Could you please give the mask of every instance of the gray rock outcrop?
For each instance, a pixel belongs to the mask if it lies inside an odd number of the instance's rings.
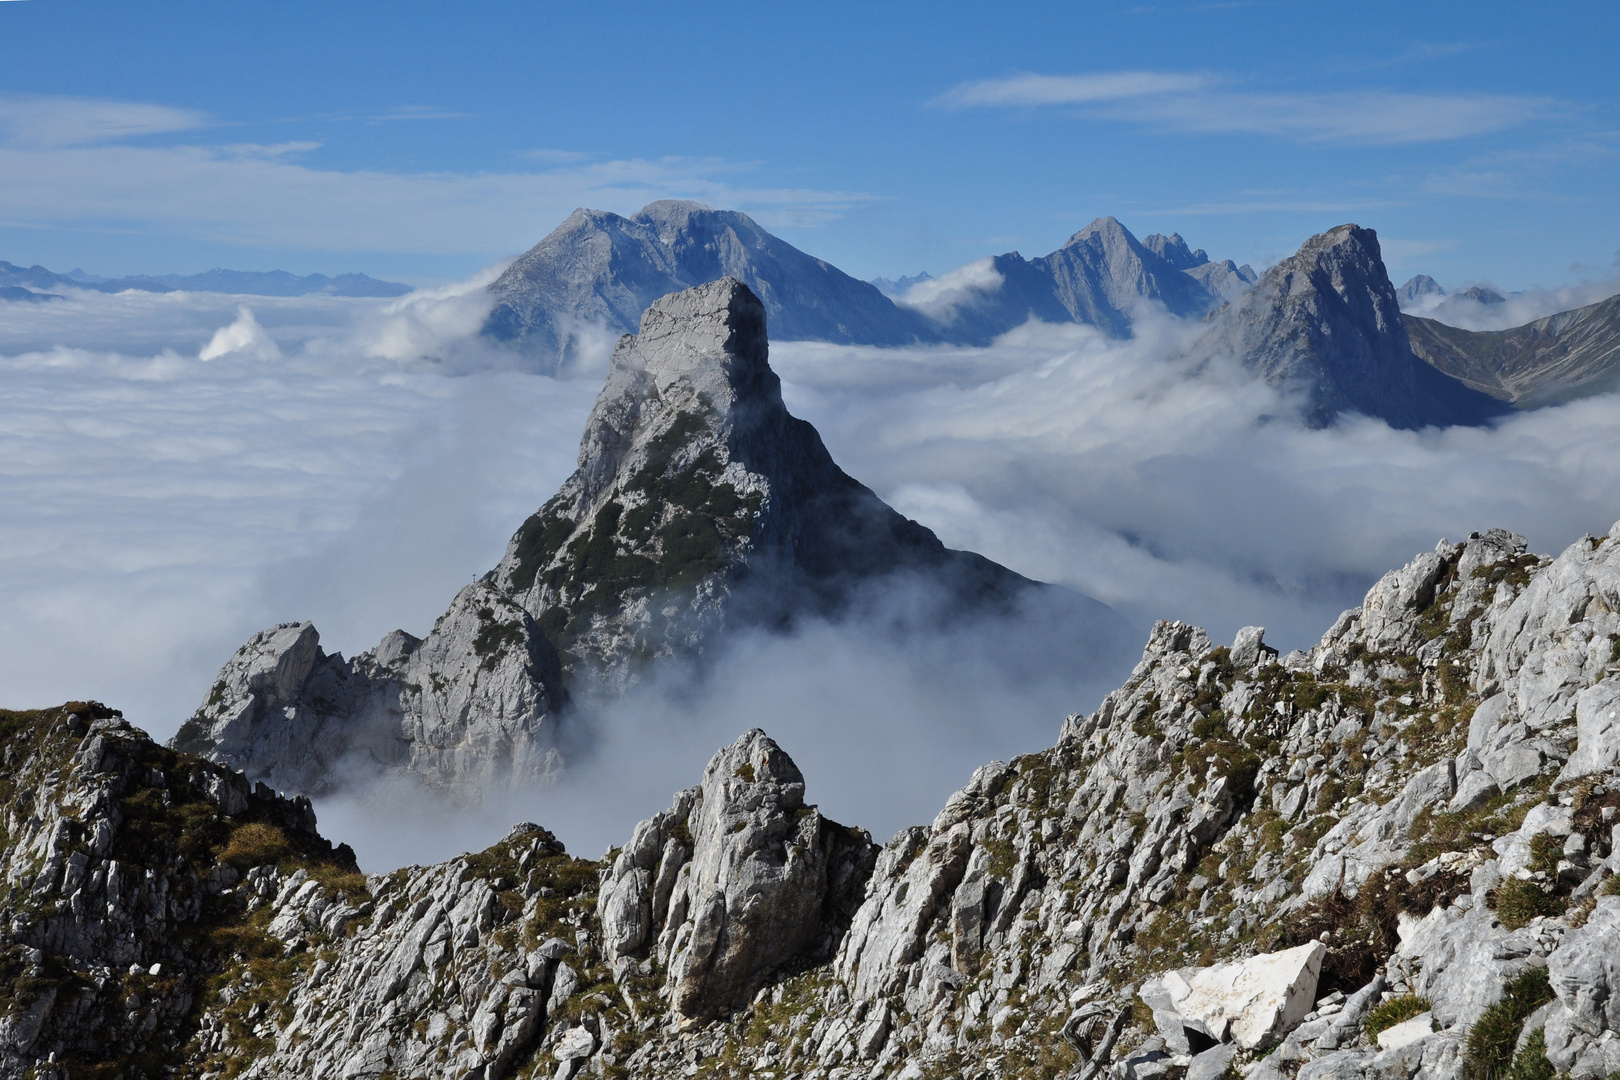
[[[389,769],[404,770],[435,785],[464,790],[498,786],[516,780],[543,780],[562,767],[557,730],[566,697],[558,654],[527,612],[499,590],[478,582],[462,590],[425,640],[398,631],[388,634],[377,648],[347,661],[339,654],[324,654],[312,623],[284,624],[253,636],[227,663],[198,712],[178,731],[172,746],[242,769],[282,790],[320,794]]]
[[[1344,225],[1309,239],[1298,253],[1268,269],[1252,289],[1214,314],[1211,327],[1192,352],[1196,358],[1233,358],[1270,384],[1298,389],[1305,398],[1305,418],[1323,426],[1345,411],[1379,417],[1398,429],[1480,423],[1504,412],[1501,404],[1415,357],[1395,292],[1383,264],[1375,232],[1352,225]]]
[[[789,757],[762,731],[752,730],[714,756],[699,787],[679,794],[674,809],[640,824],[604,879],[599,909],[609,959],[620,972],[654,954],[666,970],[671,1011],[683,1022],[703,1021],[743,1006],[768,979],[794,964],[801,967],[830,955],[859,903],[877,852],[866,833],[833,823],[804,802],[805,780]]]
[[[589,671],[615,688],[632,678],[631,663],[664,656],[696,657],[714,648],[727,629],[751,625],[783,626],[805,616],[839,616],[860,604],[880,603],[887,590],[914,590],[929,623],[1012,614],[1028,604],[1047,605],[1097,657],[1108,656],[1124,622],[1101,605],[1070,592],[1036,584],[975,554],[946,549],[930,530],[900,515],[836,465],[812,426],[788,414],[769,363],[765,307],[741,281],[726,279],[662,298],[647,309],[638,335],[621,339],[582,440],[577,470],[554,497],[518,529],[490,580],[522,604],[557,643],[570,671]]]
[[[6,914],[0,926],[0,1079],[125,1071],[158,1059],[182,1072],[270,1078],[750,1075],[919,1078],[947,1074],[1126,1080],[1239,1072],[1251,1079],[1456,1080],[1466,1075],[1606,1076],[1620,1067],[1614,997],[1620,973],[1620,780],[1609,714],[1620,672],[1620,525],[1545,558],[1500,529],[1441,544],[1383,578],[1307,652],[1270,656],[1257,626],[1225,648],[1184,622],[1157,623],[1131,676],[1092,713],[1069,716],[1052,748],[980,767],[928,825],[905,830],[879,851],[804,804],[803,776],[763,732],[748,731],[603,863],[571,859],[545,831],[523,824],[487,851],[367,879],[316,834],[307,802],[283,800],[220,766],[157,747],[98,706],[2,715]],[[314,645],[292,626],[276,654],[240,664],[241,679],[266,695],[295,682]]]

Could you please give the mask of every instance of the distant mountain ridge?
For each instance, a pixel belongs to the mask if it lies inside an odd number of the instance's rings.
[[[896,305],[871,284],[863,282],[773,236],[743,213],[712,209],[693,202],[656,201],[629,218],[610,212],[580,208],[508,268],[489,288],[498,300],[483,329],[486,335],[518,345],[542,358],[542,366],[554,369],[574,354],[587,327],[600,327],[617,334],[634,333],[646,308],[663,296],[728,276],[742,281],[761,299],[777,340],[822,340],[850,344],[898,346],[942,340],[937,328],[922,315]]]
[[[1409,314],[1403,317],[1415,353],[1433,367],[1492,397],[1527,409],[1620,389],[1620,298],[1619,294],[1601,302],[1543,318],[1515,328],[1497,331],[1470,331]]]
[[[992,274],[943,305],[915,301],[919,285],[935,297],[947,283],[929,276],[863,282],[773,236],[745,214],[666,199],[629,216],[580,208],[489,286],[497,301],[483,332],[535,355],[543,369],[553,370],[574,355],[591,326],[617,333],[633,332],[642,313],[658,297],[728,275],[743,281],[764,302],[776,340],[811,340],[883,346],[941,343],[981,345],[1030,319],[1091,324],[1114,336],[1129,336],[1134,309],[1145,300],[1158,302],[1175,314],[1199,316],[1257,280],[1251,268],[1210,261],[1203,251],[1192,252],[1179,235],[1139,241],[1114,218],[1098,219],[1049,256],[1028,261],[1016,252],[994,257]]]
[[[412,291],[411,287],[401,283],[381,281],[359,273],[342,274],[332,277],[321,274],[299,276],[283,271],[240,271],[218,268],[195,275],[141,275],[116,278],[101,278],[76,270],[67,274],[57,274],[39,265],[25,268],[0,260],[0,286],[39,291],[66,288],[108,293],[135,291],[162,293],[182,291],[290,297],[321,294],[351,298],[393,298]]]

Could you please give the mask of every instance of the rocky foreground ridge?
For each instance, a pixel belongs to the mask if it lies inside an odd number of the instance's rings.
[[[904,634],[970,628],[990,647],[1018,637],[1021,620],[1036,620],[1062,634],[1069,665],[1089,673],[1124,671],[1134,631],[1110,608],[1070,590],[1038,584],[974,553],[947,549],[930,530],[896,512],[836,464],[812,425],[789,414],[769,362],[765,306],[744,283],[728,278],[665,296],[643,313],[639,333],[621,338],[581,440],[577,469],[555,496],[518,528],[498,566],[459,593],[425,639],[397,630],[354,659],[325,653],[311,623],[282,624],[255,635],[225,665],[196,714],[181,728],[172,745],[237,768],[280,789],[316,795],[390,769],[454,791],[480,793],[510,782],[544,780],[563,767],[563,727],[572,699],[616,695],[668,662],[700,668],[739,629],[783,630],[806,618],[866,619]]]
[[[1548,559],[1501,530],[1438,546],[1383,578],[1308,651],[1278,657],[1251,626],[1225,646],[1185,623],[1158,623],[1133,674],[1091,714],[1068,717],[1052,749],[979,769],[930,824],[906,830],[883,847],[819,815],[788,755],[757,730],[716,754],[701,780],[599,863],[570,858],[544,829],[523,824],[487,852],[367,878],[311,832],[307,805],[255,789],[222,767],[157,747],[100,706],[6,715],[0,1076],[506,1077],[511,1076],[1043,1077],[1289,1080],[1605,1076],[1620,1070],[1620,853],[1620,525]]]

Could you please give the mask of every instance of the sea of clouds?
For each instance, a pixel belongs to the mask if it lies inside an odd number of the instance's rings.
[[[475,280],[394,301],[169,294],[73,294],[60,303],[0,306],[0,681],[10,708],[98,698],[165,738],[203,699],[217,669],[252,632],[277,622],[314,619],[327,650],[363,651],[396,626],[424,634],[460,586],[495,563],[512,532],[569,474],[606,355],[597,349],[559,379],[529,374],[519,359],[477,338],[492,271]],[[976,550],[1029,576],[1070,586],[1110,604],[1133,624],[1133,651],[1155,618],[1204,624],[1218,641],[1254,623],[1281,649],[1306,647],[1381,574],[1444,538],[1499,525],[1524,533],[1538,551],[1555,551],[1620,517],[1620,396],[1510,416],[1490,428],[1400,433],[1367,418],[1312,432],[1290,420],[1294,402],[1233,370],[1189,370],[1176,357],[1199,327],[1145,314],[1132,341],[1115,341],[1085,327],[1025,326],[987,348],[876,349],[779,342],[771,350],[790,409],[814,423],[843,467],[954,546]],[[868,628],[810,623],[791,636],[741,640],[699,687],[654,684],[592,717],[593,743],[559,787],[454,810],[407,787],[322,804],[325,831],[354,844],[371,870],[488,845],[520,816],[542,821],[583,854],[601,849],[698,778],[710,753],[751,725],[766,728],[797,759],[827,813],[880,835],[929,818],[977,764],[1050,745],[1065,712],[1093,708],[1112,682],[1032,679],[963,636],[900,643]],[[1031,655],[1085,645],[1030,637]]]

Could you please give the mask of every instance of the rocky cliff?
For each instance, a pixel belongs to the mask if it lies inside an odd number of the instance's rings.
[[[543,779],[562,767],[559,721],[571,697],[617,696],[659,662],[700,665],[740,629],[783,631],[808,618],[867,620],[899,635],[960,631],[992,650],[1033,619],[1063,641],[1061,663],[1087,674],[1124,669],[1121,645],[1135,634],[1113,610],[1074,592],[1036,583],[973,553],[947,549],[929,529],[902,516],[838,467],[811,425],[788,414],[769,363],[765,306],[743,282],[728,278],[658,299],[643,313],[639,335],[622,337],[581,441],[578,468],[556,495],[518,528],[496,568],[461,592],[424,641],[398,630],[351,661],[323,652],[313,625],[289,624],[258,633],[231,659],[173,743],[291,791],[319,793],[384,770],[400,770],[438,785],[475,793],[512,780]]]
[[[0,1076],[204,1074],[266,1077],[633,1076],[933,1077],[962,1076],[1288,1080],[1607,1076],[1620,1068],[1612,994],[1620,964],[1620,526],[1548,558],[1499,529],[1436,547],[1386,575],[1309,650],[1279,657],[1253,626],[1224,646],[1185,623],[1158,623],[1131,677],[1091,714],[1070,716],[1050,750],[981,767],[928,825],[906,830],[879,850],[808,806],[799,770],[761,731],[717,752],[703,778],[599,864],[569,858],[545,831],[526,824],[481,854],[363,879],[310,831],[306,805],[252,791],[229,770],[159,748],[94,706],[7,715],[5,878]]]
[[[464,789],[546,778],[561,767],[558,725],[567,700],[559,654],[531,616],[502,591],[480,581],[461,590],[425,640],[394,630],[376,648],[347,661],[339,654],[325,654],[312,623],[283,624],[254,635],[223,667],[204,702],[172,740],[172,746],[248,772],[282,789],[318,795],[387,770],[403,770],[439,786]]]
[[[647,309],[639,335],[621,340],[582,440],[578,469],[555,496],[518,530],[490,580],[520,602],[557,643],[570,670],[591,670],[618,686],[649,658],[701,655],[729,625],[780,626],[806,616],[831,616],[883,602],[884,595],[906,593],[910,619],[923,628],[947,621],[1015,615],[1026,603],[1064,603],[1098,646],[1120,623],[1106,608],[1071,593],[1038,585],[975,554],[946,549],[928,529],[898,514],[836,465],[812,426],[788,414],[769,363],[764,306],[741,281],[727,279],[663,298]]]
[[[1620,386],[1620,295],[1595,304],[1550,316],[1515,328],[1499,331],[1470,331],[1408,314],[1404,319],[1415,354],[1438,370],[1479,391],[1522,408],[1534,408],[1613,391]]]
[[[1295,255],[1269,268],[1253,289],[1217,311],[1212,326],[1194,349],[1195,357],[1233,357],[1270,384],[1297,388],[1306,396],[1306,420],[1321,426],[1345,411],[1379,417],[1398,429],[1480,423],[1504,411],[1499,402],[1414,357],[1394,288],[1387,275],[1374,231],[1346,224],[1310,239]]]

